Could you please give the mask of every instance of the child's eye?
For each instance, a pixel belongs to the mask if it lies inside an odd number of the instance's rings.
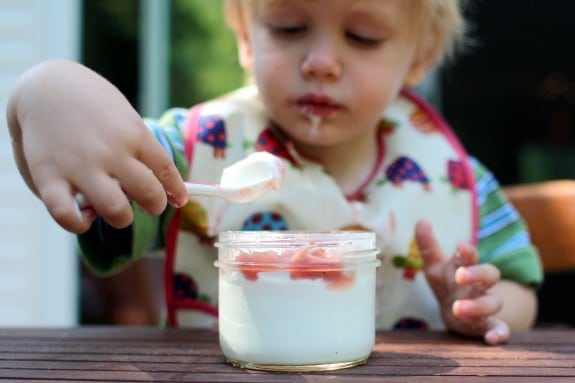
[[[292,36],[294,37],[299,35],[305,32],[307,27],[303,26],[299,26],[295,25],[297,26],[269,26],[273,33],[280,35],[287,36]]]
[[[381,39],[367,37],[356,33],[350,32],[346,32],[346,37],[353,42],[354,42],[361,45],[368,46],[375,46],[379,45],[382,41]]]

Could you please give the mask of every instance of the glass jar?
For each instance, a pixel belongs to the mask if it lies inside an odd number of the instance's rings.
[[[219,249],[216,265],[219,269],[219,332],[221,349],[230,364],[244,368],[280,371],[318,371],[345,368],[365,363],[371,353],[375,339],[375,302],[376,268],[380,263],[377,257],[375,233],[355,231],[311,232],[277,231],[222,232],[216,245]]]

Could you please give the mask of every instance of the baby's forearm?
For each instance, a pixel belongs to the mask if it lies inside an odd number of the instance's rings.
[[[537,313],[537,297],[533,288],[525,286],[509,280],[500,280],[489,292],[501,297],[503,301],[503,306],[501,310],[496,316],[506,322],[512,331],[517,331],[526,330],[532,327],[535,322]]]

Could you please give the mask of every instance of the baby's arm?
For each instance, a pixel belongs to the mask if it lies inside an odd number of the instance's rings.
[[[100,215],[111,225],[120,229],[132,223],[133,213],[128,199],[133,199],[142,209],[151,214],[161,214],[168,202],[177,207],[182,206],[187,200],[187,194],[182,180],[173,162],[145,125],[141,118],[118,89],[99,75],[79,63],[56,60],[36,65],[23,75],[10,96],[7,108],[7,120],[12,139],[14,156],[19,170],[30,189],[43,201],[51,215],[63,228],[80,234],[88,229],[96,214]],[[90,202],[92,208],[79,210],[73,197],[80,191]]]
[[[521,330],[529,328],[534,322],[537,304],[535,294],[533,290],[508,280],[501,280],[499,270],[491,264],[477,264],[478,256],[476,248],[468,244],[459,245],[455,256],[446,258],[442,253],[427,222],[420,222],[416,228],[416,237],[424,262],[425,275],[440,304],[442,317],[448,329],[467,336],[483,337],[487,344],[500,344],[507,340],[511,330]]]
[[[536,293],[534,289],[510,280],[500,280],[488,293],[501,297],[503,304],[501,309],[496,316],[506,322],[513,331],[527,330],[533,326],[536,318],[538,302]]]

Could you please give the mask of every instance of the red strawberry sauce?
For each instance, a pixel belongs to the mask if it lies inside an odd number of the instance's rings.
[[[355,282],[356,274],[354,270],[347,269],[338,256],[327,252],[324,248],[318,247],[306,247],[295,250],[287,250],[281,253],[270,251],[260,252],[242,253],[235,258],[237,268],[240,269],[246,279],[250,281],[257,281],[259,272],[282,271],[289,271],[291,280],[300,280],[305,279],[312,280],[323,279],[330,289],[344,289]]]

